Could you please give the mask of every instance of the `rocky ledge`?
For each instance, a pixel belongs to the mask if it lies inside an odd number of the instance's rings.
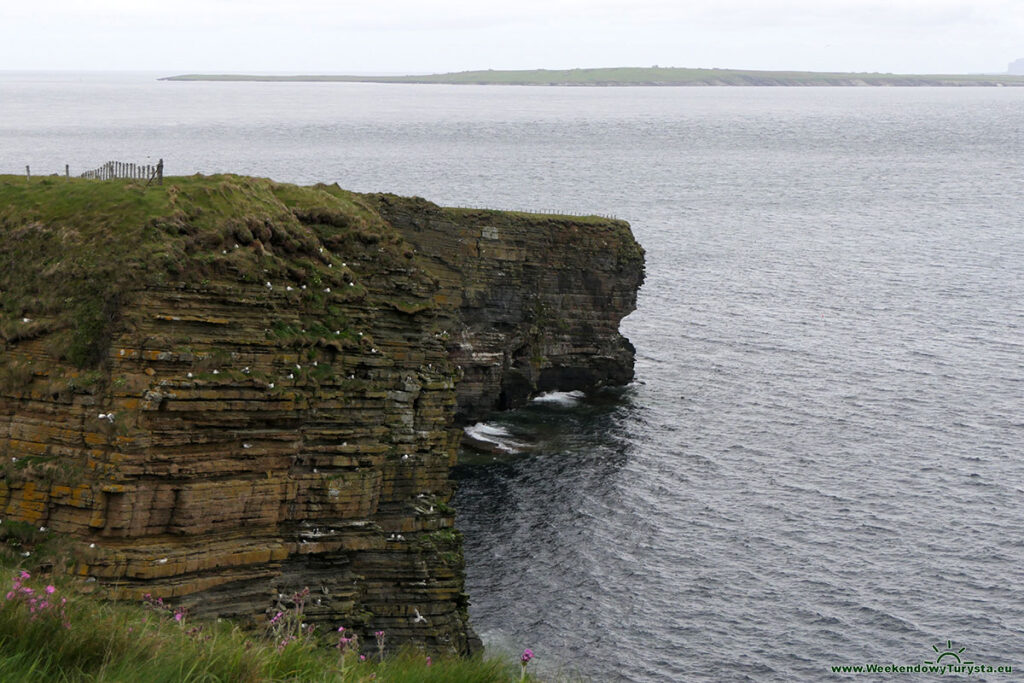
[[[425,200],[349,193],[334,186],[299,187],[239,176],[168,178],[159,188],[126,181],[0,178],[0,505],[5,535],[55,533],[72,540],[70,554],[49,568],[83,576],[88,587],[112,598],[136,599],[148,593],[188,607],[194,614],[229,616],[257,626],[304,587],[311,591],[307,617],[332,629],[342,624],[366,637],[385,629],[389,641],[463,653],[475,648],[464,591],[462,545],[449,504],[461,421],[517,405],[540,391],[591,388],[632,378],[633,349],[618,332],[619,320],[633,309],[643,274],[643,253],[623,221],[439,208]]]

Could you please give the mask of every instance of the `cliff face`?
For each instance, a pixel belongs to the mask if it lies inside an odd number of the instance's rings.
[[[163,188],[141,188],[129,182],[0,179],[0,349],[0,502],[5,526],[19,521],[76,538],[70,569],[111,597],[137,598],[148,592],[187,605],[196,614],[233,616],[257,624],[304,587],[311,588],[310,621],[362,631],[385,630],[391,643],[417,642],[432,650],[469,651],[475,641],[468,624],[460,535],[454,528],[449,472],[457,446],[456,407],[465,417],[521,402],[532,390],[587,387],[631,378],[632,349],[617,333],[618,318],[632,308],[643,260],[624,223],[454,212],[415,200],[353,195],[332,187],[300,188],[231,176],[169,179]]]
[[[436,279],[445,302],[454,309],[456,318],[446,338],[449,355],[462,372],[457,388],[457,416],[461,422],[478,419],[492,411],[519,407],[538,392],[557,390],[590,390],[606,384],[625,384],[633,378],[634,347],[618,331],[620,320],[635,309],[637,291],[643,280],[643,252],[624,221],[504,212],[442,208],[421,200],[376,194],[375,207],[427,260],[427,271]]]

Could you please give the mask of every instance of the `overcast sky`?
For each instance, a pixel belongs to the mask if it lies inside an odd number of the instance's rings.
[[[501,0],[360,0],[45,0],[30,2],[0,0],[0,69],[128,69],[191,72],[420,73],[475,69],[558,68],[613,66],[660,66],[934,73],[1002,72],[1013,59],[1024,57],[1024,0]]]

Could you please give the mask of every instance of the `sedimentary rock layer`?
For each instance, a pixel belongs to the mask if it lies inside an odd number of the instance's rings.
[[[169,178],[161,188],[125,182],[0,179],[0,349],[0,507],[7,536],[41,528],[74,539],[67,567],[111,597],[137,598],[147,593],[185,605],[197,614],[230,616],[259,624],[305,587],[312,591],[306,610],[310,622],[362,632],[387,631],[391,643],[416,642],[431,650],[470,651],[475,641],[468,623],[461,538],[454,526],[449,473],[457,448],[456,407],[466,417],[518,403],[538,389],[589,387],[631,378],[633,349],[617,333],[618,320],[631,309],[642,274],[642,254],[622,222],[444,210],[421,200],[356,196],[333,187],[302,188],[235,176]]]
[[[493,411],[517,407],[539,392],[555,390],[590,390],[606,384],[625,384],[633,378],[634,347],[618,331],[620,320],[635,309],[637,292],[643,280],[643,249],[634,241],[627,222],[608,219],[442,208],[421,200],[375,194],[375,207],[426,259],[426,268],[437,280],[445,301],[455,309],[457,318],[446,339],[449,354],[462,372],[457,388],[459,421],[478,419]]]

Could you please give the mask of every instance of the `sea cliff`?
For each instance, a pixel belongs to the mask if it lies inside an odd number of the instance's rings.
[[[644,251],[632,238],[628,224],[614,219],[442,208],[420,199],[377,194],[369,198],[376,210],[408,240],[425,259],[425,267],[437,283],[440,297],[456,317],[445,341],[449,356],[456,364],[460,377],[456,387],[458,422],[465,422],[486,416],[489,412],[519,407],[537,393],[554,390],[591,390],[606,384],[625,384],[633,378],[634,347],[617,331],[621,319],[635,309],[637,292],[643,280]]]
[[[616,328],[633,307],[643,275],[643,252],[622,220],[446,209],[419,199],[349,193],[334,186],[299,187],[239,176],[195,176],[146,187],[141,182],[0,178],[0,505],[4,524],[33,525],[71,540],[69,562],[48,569],[81,575],[87,587],[112,598],[162,597],[202,615],[231,617],[259,625],[307,586],[312,593],[305,614],[313,624],[388,633],[389,641],[463,653],[478,646],[468,621],[461,538],[454,526],[449,469],[455,462],[461,422],[522,403],[541,390],[591,388],[632,378],[633,349]]]

